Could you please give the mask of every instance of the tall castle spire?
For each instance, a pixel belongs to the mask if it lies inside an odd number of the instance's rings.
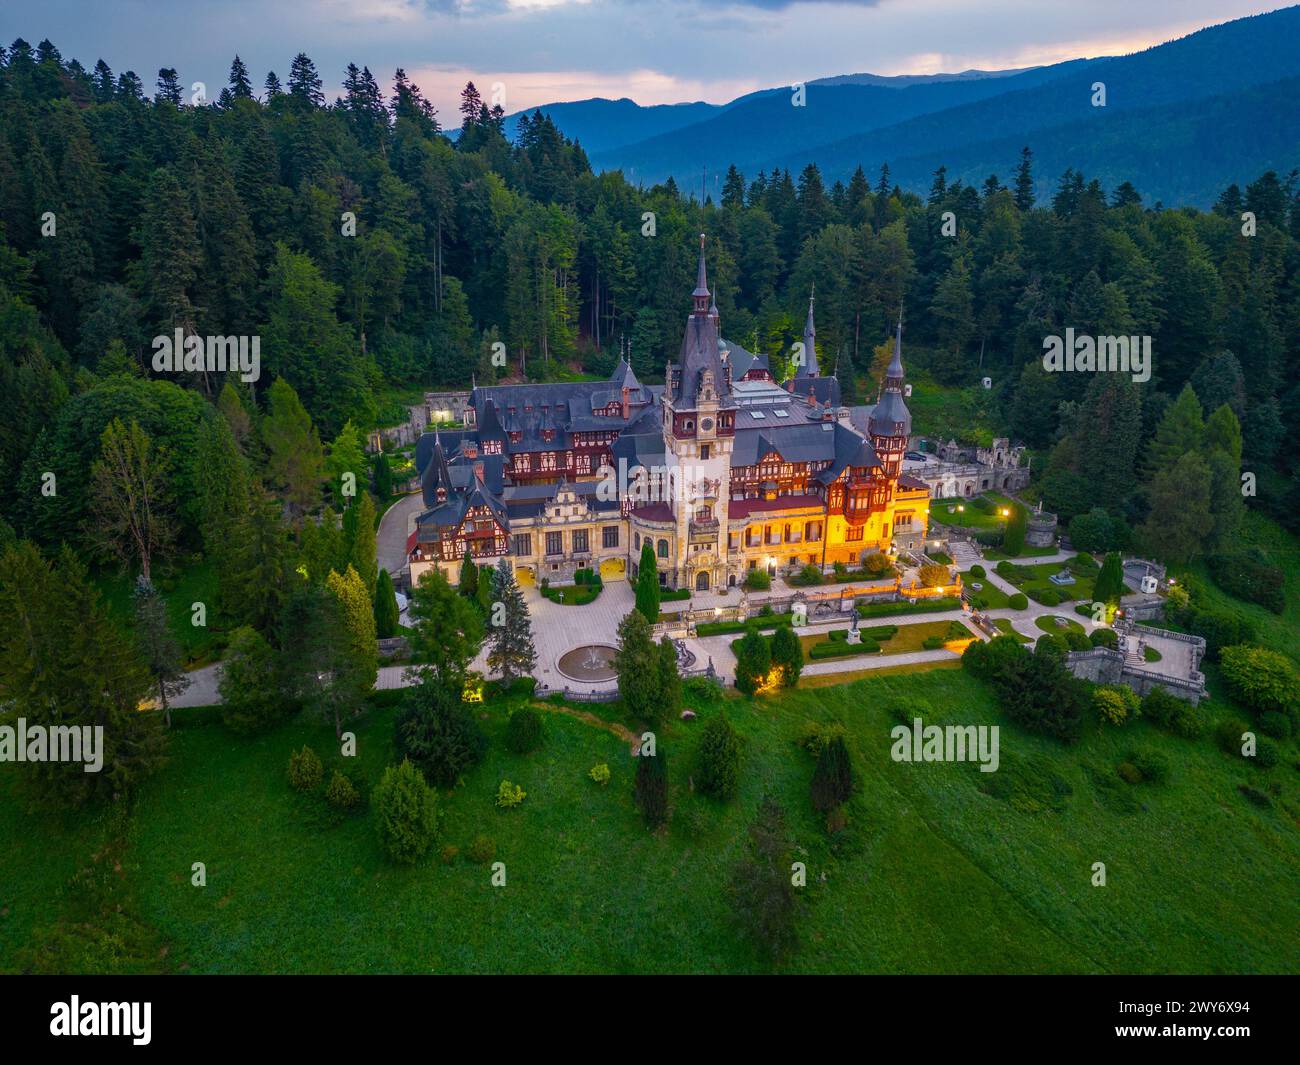
[[[911,417],[903,398],[904,372],[901,356],[902,316],[901,307],[896,330],[894,351],[883,382],[877,404],[873,409],[868,422],[868,428],[873,438],[906,438],[911,433]]]
[[[700,247],[697,275],[697,285],[693,292],[694,314],[701,317],[708,316],[710,307],[710,293],[707,283],[705,252],[705,234],[701,233],[699,237]]]
[[[815,285],[810,293],[807,317],[803,332],[804,360],[795,373],[795,377],[819,377],[819,368],[816,351],[816,332],[814,318]]]

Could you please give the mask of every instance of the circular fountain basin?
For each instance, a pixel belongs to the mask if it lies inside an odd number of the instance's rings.
[[[617,672],[613,666],[613,660],[617,650],[614,646],[594,644],[576,647],[562,654],[557,661],[557,668],[561,674],[572,680],[586,682],[606,681],[617,678]]]

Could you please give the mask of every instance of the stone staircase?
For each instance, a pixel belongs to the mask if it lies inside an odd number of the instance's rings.
[[[949,550],[955,567],[959,570],[966,570],[972,565],[982,563],[982,557],[969,541],[951,540],[949,544]]]

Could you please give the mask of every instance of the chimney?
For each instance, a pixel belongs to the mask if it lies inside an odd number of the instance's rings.
[[[484,470],[484,465],[482,461],[475,461],[473,464],[473,468],[474,476],[480,484],[483,484],[485,471]]]

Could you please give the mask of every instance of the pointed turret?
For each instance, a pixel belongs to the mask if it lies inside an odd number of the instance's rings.
[[[693,292],[694,314],[698,316],[709,316],[710,294],[707,282],[705,251],[705,234],[701,233],[699,237],[700,247],[697,275],[697,285]]]
[[[435,440],[433,452],[421,478],[422,493],[425,503],[431,505],[444,502],[452,491],[451,477],[446,456],[439,434],[435,429]]]
[[[804,347],[804,360],[796,372],[795,377],[819,377],[819,369],[816,351],[816,334],[814,314],[815,288],[810,295],[807,316],[802,338]]]
[[[901,357],[902,316],[901,309],[896,331],[894,350],[877,403],[869,417],[868,428],[873,437],[888,438],[907,438],[911,431],[911,417],[903,398],[904,373]]]

